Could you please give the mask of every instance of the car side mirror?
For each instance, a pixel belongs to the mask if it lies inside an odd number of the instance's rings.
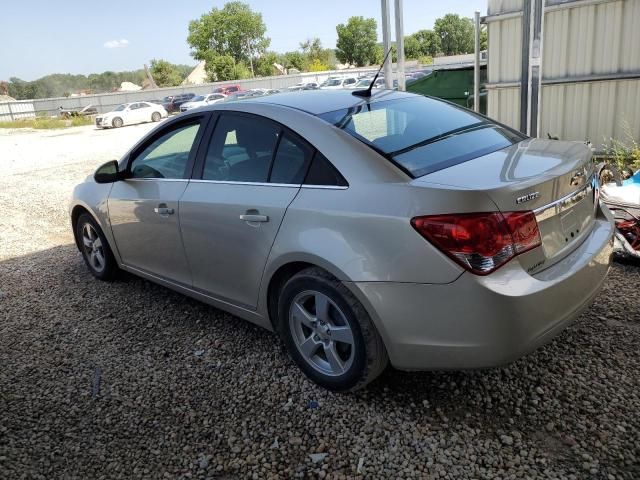
[[[96,171],[94,175],[94,179],[96,183],[112,183],[121,180],[123,177],[121,172],[119,172],[119,166],[117,160],[112,160],[100,166]]]

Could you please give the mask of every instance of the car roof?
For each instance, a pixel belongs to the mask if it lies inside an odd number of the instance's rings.
[[[283,106],[298,109],[316,115],[337,110],[346,109],[365,104],[369,104],[382,101],[416,97],[417,95],[405,92],[390,90],[383,90],[375,92],[369,97],[362,97],[353,95],[353,90],[308,90],[304,91],[284,92],[275,95],[258,97],[251,98],[243,101],[243,103],[263,103]]]

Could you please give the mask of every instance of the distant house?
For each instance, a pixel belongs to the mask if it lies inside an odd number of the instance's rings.
[[[202,84],[207,82],[207,74],[205,69],[205,65],[206,65],[205,61],[201,61],[185,79],[182,83],[182,85],[195,85]]]
[[[122,82],[120,87],[117,91],[123,92],[127,92],[138,91],[142,89],[142,87],[131,82],[124,81],[126,82]]]

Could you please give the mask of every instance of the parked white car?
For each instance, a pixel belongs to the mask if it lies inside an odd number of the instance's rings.
[[[112,111],[102,115],[97,116],[95,121],[98,128],[104,128],[113,127],[117,128],[122,126],[147,122],[157,122],[168,116],[166,109],[161,105],[148,102],[135,102],[120,105]]]
[[[288,90],[292,91],[303,90],[309,90],[318,89],[319,87],[318,83],[316,82],[300,82],[290,87],[288,87]]]
[[[211,93],[211,94],[196,96],[190,101],[185,103],[180,106],[180,111],[183,112],[196,108],[213,104],[223,100],[226,98],[226,95],[221,93]]]
[[[361,78],[358,82],[349,86],[344,88],[357,89],[365,89],[369,87],[373,78]],[[385,88],[384,78],[377,78],[373,88]]]
[[[338,77],[331,77],[320,86],[321,89],[336,89],[349,88],[357,83],[358,79],[354,77],[346,77],[342,78]]]

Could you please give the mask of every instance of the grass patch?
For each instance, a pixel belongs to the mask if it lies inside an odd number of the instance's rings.
[[[74,117],[70,119],[66,119],[46,117],[35,117],[37,118],[25,119],[20,119],[13,121],[0,121],[0,128],[22,128],[45,129],[58,129],[79,126],[92,125],[94,122],[91,117]]]

